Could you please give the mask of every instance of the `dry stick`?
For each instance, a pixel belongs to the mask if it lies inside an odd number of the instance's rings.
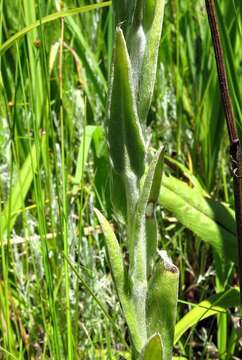
[[[211,33],[212,37],[216,60],[220,89],[226,120],[230,142],[230,150],[232,161],[234,180],[234,188],[235,208],[237,228],[238,249],[239,251],[238,255],[239,269],[240,294],[241,304],[242,306],[242,156],[240,144],[237,131],[235,118],[232,103],[230,98],[227,78],[225,65],[218,25],[215,7],[214,0],[205,0]],[[240,320],[240,326],[242,326],[242,322]]]

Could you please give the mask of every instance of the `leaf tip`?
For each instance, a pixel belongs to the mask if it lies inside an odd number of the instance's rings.
[[[158,250],[158,254],[161,259],[163,263],[164,267],[165,270],[175,274],[176,273],[178,273],[178,268],[175,266],[165,250]]]

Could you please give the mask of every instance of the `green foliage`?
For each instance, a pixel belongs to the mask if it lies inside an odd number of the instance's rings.
[[[49,22],[55,21],[55,20],[69,16],[72,16],[81,13],[90,11],[99,8],[107,6],[110,6],[111,2],[107,0],[107,2],[101,4],[86,6],[78,8],[70,9],[65,11],[52,14],[45,17],[40,20],[37,21],[30,24],[15,34],[0,46],[0,55],[4,54],[5,51],[11,47],[14,43],[20,39],[29,32]]]
[[[174,214],[180,222],[190,229],[202,239],[206,241],[213,246],[215,250],[221,259],[229,261],[237,262],[236,238],[236,234],[234,213],[226,206],[213,200],[209,197],[204,197],[201,192],[196,189],[193,189],[183,182],[173,177],[165,177],[164,175],[163,186],[160,195],[160,201],[163,206]]]
[[[218,88],[214,57],[203,0],[184,0],[166,1],[165,14],[163,1],[141,0],[105,2],[90,0],[45,1],[41,0],[7,1],[0,0],[0,269],[0,359],[40,358],[45,359],[132,359],[159,359],[166,353],[171,356],[173,336],[175,352],[172,359],[240,358],[241,347],[236,326],[240,292],[237,288],[237,251],[233,205],[232,184],[222,110]],[[241,97],[240,78],[242,70],[241,33],[241,0],[215,0],[222,39],[232,99],[241,138]],[[166,250],[179,268],[179,296],[175,335],[174,328],[178,273],[164,270],[164,252],[159,256],[157,248]],[[110,125],[106,112],[108,98],[115,116],[112,120],[114,137],[104,130]],[[125,151],[118,154],[112,150],[119,144]],[[118,97],[111,102],[112,87]],[[125,165],[120,173],[119,158]],[[110,166],[110,150],[114,160]],[[109,265],[105,256],[105,245],[107,250]],[[120,82],[113,83],[114,74]],[[101,209],[95,217],[94,208]],[[110,137],[108,149],[106,134]],[[109,273],[111,268],[114,283]]]
[[[37,167],[37,162],[38,160],[36,151],[36,147],[37,146],[33,145],[26,159],[21,168],[17,170],[18,172],[18,179],[13,186],[13,190],[10,195],[5,205],[4,209],[1,213],[1,233],[4,238],[7,231],[11,232],[16,221],[17,217],[23,208],[25,199],[33,180],[34,175]]]
[[[162,354],[163,350],[162,349],[162,345],[161,338],[159,334],[154,334],[148,341],[144,349],[140,358],[142,360],[162,360],[163,358]]]
[[[110,88],[110,101],[107,127],[108,131],[108,139],[110,146],[110,153],[114,170],[120,175],[126,177],[128,172],[132,172],[137,177],[137,181],[140,179],[144,172],[144,158],[145,154],[144,141],[142,137],[141,129],[139,123],[133,86],[131,62],[130,62],[128,52],[123,34],[121,28],[118,28],[116,32],[115,48],[114,53],[112,81]]]
[[[138,319],[137,309],[135,307],[133,299],[130,296],[130,291],[129,280],[125,272],[122,255],[119,244],[113,231],[111,226],[101,213],[96,209],[96,213],[103,230],[106,240],[107,249],[112,271],[115,284],[122,308],[132,337],[132,341],[134,345],[135,349],[140,350],[143,346],[144,339],[142,338],[142,334],[139,327],[140,323],[140,319]]]
[[[240,301],[239,296],[239,290],[236,288],[231,288],[231,289],[215,295],[210,298],[205,300],[198,304],[194,306],[194,308],[183,317],[176,325],[174,344],[178,342],[183,334],[190,328],[196,325],[198,322],[203,320],[208,317],[218,313],[226,313],[226,309],[235,307],[239,306]]]
[[[157,247],[157,226],[154,213],[160,190],[164,157],[163,147],[153,157],[145,174],[145,161],[147,157],[145,153],[145,143],[142,132],[141,123],[145,121],[149,110],[156,71],[158,51],[158,45],[160,40],[164,7],[164,1],[146,3],[142,1],[136,1],[132,15],[132,3],[129,11],[122,5],[120,13],[117,9],[117,1],[114,7],[117,11],[116,16],[127,22],[126,39],[120,26],[116,28],[111,79],[109,95],[107,130],[113,177],[112,188],[114,208],[127,224],[127,245],[129,256],[128,271],[126,275],[118,242],[108,222],[97,212],[98,217],[104,233],[114,281],[134,346],[133,353],[136,358],[145,347],[143,355],[144,359],[157,356],[167,359],[172,359],[172,352],[178,289],[178,269],[162,258],[155,267]]]
[[[179,273],[177,268],[168,257],[166,251],[160,251],[159,254],[160,258],[154,269],[149,282],[147,305],[147,319],[148,335],[156,333],[160,334],[163,346],[163,359],[172,359],[172,354],[175,324],[176,320],[177,296],[178,291]]]

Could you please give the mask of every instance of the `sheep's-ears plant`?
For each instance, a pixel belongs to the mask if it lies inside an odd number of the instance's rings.
[[[132,347],[132,354],[134,359],[172,360],[172,351],[176,313],[178,286],[178,270],[172,263],[165,251],[157,251],[157,225],[155,215],[155,207],[160,191],[164,153],[163,147],[153,157],[147,150],[145,127],[146,119],[149,109],[153,92],[157,63],[158,50],[161,34],[164,6],[164,0],[144,0],[130,1],[116,0],[114,4],[114,10],[117,21],[123,21],[116,28],[111,77],[109,91],[107,130],[112,172],[112,201],[115,214],[126,226],[127,241],[126,245],[129,256],[129,265],[124,264],[122,252],[118,241],[110,224],[98,210],[95,210],[105,236],[108,256],[116,289],[129,330]]]

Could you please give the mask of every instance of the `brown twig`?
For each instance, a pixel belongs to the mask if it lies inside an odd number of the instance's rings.
[[[214,4],[214,0],[206,0],[206,5],[207,11],[213,43],[215,53],[219,83],[224,110],[228,129],[231,144],[238,140],[238,138],[233,109],[229,93],[228,81],[227,78],[225,65],[224,58],[218,26],[215,8]]]
[[[240,144],[238,136],[235,118],[231,98],[230,98],[228,82],[227,78],[224,57],[221,42],[215,8],[214,0],[205,0],[211,33],[214,49],[217,67],[218,76],[221,95],[228,131],[230,142],[230,148],[234,178],[234,186],[235,208],[237,228],[238,250],[239,271],[240,291],[241,305],[242,303],[242,156]]]

